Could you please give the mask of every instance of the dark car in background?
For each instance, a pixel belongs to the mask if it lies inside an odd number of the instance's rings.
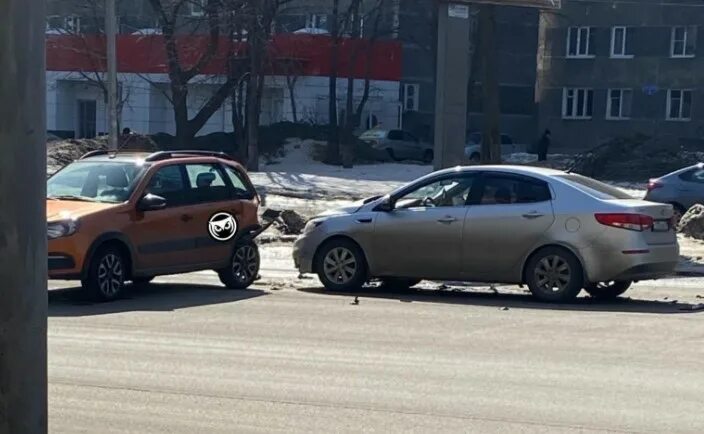
[[[704,163],[700,163],[673,172],[658,178],[651,179],[648,184],[645,200],[653,202],[665,203],[673,205],[675,212],[674,218],[678,222],[687,210],[695,204],[704,202]]]
[[[464,151],[465,157],[469,159],[471,163],[478,164],[481,160],[481,155],[482,133],[476,132],[470,134],[469,139]],[[501,155],[505,156],[519,151],[511,136],[504,134],[500,134],[501,146]]]

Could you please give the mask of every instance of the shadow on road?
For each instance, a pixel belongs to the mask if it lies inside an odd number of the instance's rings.
[[[408,303],[416,302],[457,304],[503,308],[537,309],[542,310],[612,312],[662,314],[704,313],[704,304],[693,304],[675,301],[664,301],[641,299],[631,299],[627,297],[609,301],[602,301],[587,297],[579,297],[573,303],[558,304],[546,303],[535,300],[530,294],[504,293],[498,293],[469,290],[446,290],[415,288],[404,290],[388,290],[366,286],[362,291],[354,292],[333,292],[320,287],[300,288],[299,291],[314,294],[350,297],[394,299]]]
[[[49,316],[62,317],[102,315],[107,314],[137,311],[172,311],[184,308],[236,302],[266,295],[265,291],[253,289],[245,290],[229,290],[219,286],[198,285],[188,284],[157,283],[140,287],[131,287],[121,299],[105,303],[98,303],[87,300],[83,294],[80,288],[68,288],[49,291]]]

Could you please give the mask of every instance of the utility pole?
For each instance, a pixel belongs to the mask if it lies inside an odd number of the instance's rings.
[[[464,149],[466,140],[467,118],[467,78],[470,72],[470,6],[466,4],[447,3],[441,2],[438,7],[437,30],[436,87],[434,150],[434,166],[435,170],[462,164],[464,157]]]
[[[107,58],[108,114],[109,133],[108,150],[118,150],[117,94],[117,69],[116,46],[116,13],[115,0],[105,0],[105,30],[107,45]]]
[[[46,188],[45,49],[45,0],[1,0],[0,5],[0,286],[0,433],[20,433],[39,434],[47,432],[47,278]]]
[[[481,147],[481,162],[485,164],[490,163],[501,163],[501,154],[499,124],[500,110],[500,103],[496,46],[495,38],[496,32],[495,5],[491,4],[482,4],[480,8],[480,22],[479,27],[480,33],[481,55],[483,70],[482,90],[483,94],[483,120],[484,124]]]

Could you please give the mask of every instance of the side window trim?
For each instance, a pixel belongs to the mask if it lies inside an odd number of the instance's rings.
[[[451,179],[460,178],[466,179],[467,178],[475,178],[469,192],[464,207],[468,206],[471,198],[476,190],[479,178],[479,174],[475,171],[470,173],[462,173],[458,178],[457,174],[446,174],[434,177],[422,183],[411,185],[395,194],[390,197],[392,203],[396,203],[401,198],[411,193],[434,183],[440,182]],[[444,208],[455,208],[453,207],[441,207]]]
[[[240,200],[244,198],[235,194],[235,187],[228,172],[229,171],[235,174],[246,189],[247,193],[249,197],[243,199],[251,200],[258,196],[254,187],[248,179],[243,172],[236,167],[227,165],[220,163],[219,165],[222,172],[225,176],[225,181],[230,189],[230,195],[232,199]]]
[[[150,176],[144,175],[144,188],[141,190],[140,197],[148,193],[150,186],[150,184],[154,178],[160,171],[170,167],[177,167],[182,183],[182,188],[179,194],[184,195],[188,193],[186,186],[189,186],[188,181],[187,174],[185,170],[185,165],[181,163],[169,163],[153,168],[153,172]],[[185,204],[179,203],[174,205],[172,201],[167,200],[166,209],[186,206]]]
[[[478,193],[470,205],[517,205],[536,204],[554,201],[553,191],[549,183],[545,181],[525,175],[502,172],[481,172],[477,187]],[[490,177],[531,184],[545,188],[549,196],[547,199],[533,202],[517,202],[506,204],[482,204],[481,201],[483,197],[486,184],[486,180]]]
[[[211,204],[231,200],[233,197],[233,190],[231,186],[229,178],[222,168],[221,163],[215,162],[204,162],[202,163],[188,163],[182,164],[182,169],[181,167],[182,174],[185,178],[185,184],[188,188],[187,192],[189,198],[192,197],[195,199],[187,201],[187,206],[205,204]],[[228,193],[226,198],[212,200],[211,198],[201,199],[195,195],[197,188],[191,187],[191,180],[189,176],[187,166],[208,166],[216,170],[216,171],[220,176]]]

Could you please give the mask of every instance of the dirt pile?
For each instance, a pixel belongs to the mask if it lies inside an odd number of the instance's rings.
[[[704,205],[696,204],[689,209],[681,219],[677,229],[681,234],[700,240],[704,240]]]
[[[618,181],[625,181],[646,180],[653,177],[660,176],[673,171],[697,163],[700,159],[703,153],[683,148],[676,139],[668,138],[654,138],[643,135],[637,135],[632,137],[616,138],[608,141],[587,152],[577,155],[569,170],[598,179],[606,179]]]

